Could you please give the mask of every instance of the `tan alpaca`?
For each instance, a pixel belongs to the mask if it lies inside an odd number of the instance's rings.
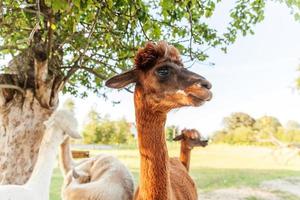
[[[101,154],[94,157],[86,159],[76,164],[73,160],[70,149],[69,138],[61,145],[60,162],[61,169],[64,175],[64,183],[62,189],[62,199],[65,200],[131,200],[133,197],[134,187],[132,175],[126,167],[116,158],[110,155]]]
[[[210,100],[212,95],[210,91],[211,85],[205,78],[184,68],[178,50],[165,42],[160,42],[156,44],[148,42],[145,47],[140,49],[135,57],[135,65],[133,69],[110,79],[106,82],[107,86],[113,88],[122,88],[131,83],[135,83],[134,97],[136,121],[138,133],[138,139],[140,158],[140,185],[135,194],[134,199],[143,200],[197,200],[197,192],[195,184],[189,175],[186,169],[178,159],[169,159],[165,138],[165,124],[168,112],[173,109],[185,106],[201,106],[205,101]]]
[[[208,140],[203,138],[199,132],[195,129],[183,129],[181,132],[181,134],[177,136],[172,140],[177,141],[181,141],[180,160],[182,164],[186,167],[187,171],[189,171],[190,163],[191,150],[195,147],[200,146],[204,147],[207,146],[208,142]]]

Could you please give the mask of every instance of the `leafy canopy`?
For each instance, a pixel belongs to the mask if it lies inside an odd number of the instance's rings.
[[[237,0],[228,14],[231,19],[225,32],[221,33],[211,26],[208,19],[214,15],[220,0],[203,0],[199,1],[193,0],[186,1],[168,0],[148,1],[144,0],[106,0],[102,1],[90,0],[21,0],[17,1],[9,0],[1,0],[0,5],[0,53],[2,57],[8,54],[15,56],[32,44],[36,42],[36,37],[46,47],[50,70],[55,73],[62,73],[69,82],[64,91],[75,95],[80,94],[84,96],[88,94],[86,89],[82,90],[80,85],[96,93],[101,94],[104,80],[116,73],[130,68],[135,51],[147,40],[166,40],[176,46],[186,56],[191,60],[195,59],[201,61],[205,60],[208,56],[206,51],[210,48],[219,48],[225,51],[228,46],[236,40],[237,36],[253,33],[253,26],[264,19],[263,13],[265,4],[265,0]]]

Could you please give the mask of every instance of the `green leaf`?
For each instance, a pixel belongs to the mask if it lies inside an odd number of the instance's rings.
[[[81,2],[81,0],[72,0],[72,3],[78,8],[80,8]]]
[[[54,12],[63,11],[67,9],[68,7],[68,2],[64,0],[52,0],[52,8]]]

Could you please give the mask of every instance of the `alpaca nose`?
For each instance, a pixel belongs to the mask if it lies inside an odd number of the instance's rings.
[[[200,140],[203,145],[206,146],[207,146],[210,141],[209,139],[203,139],[201,140]]]
[[[210,88],[211,90],[212,86],[210,82],[208,81],[202,76],[196,73],[190,71],[184,68],[183,68],[181,72],[182,72],[180,76],[182,76],[179,78],[182,78],[188,86],[195,84],[199,84],[203,87],[209,90]]]
[[[204,140],[201,140],[202,142],[207,143],[210,141],[207,139]]]
[[[201,87],[203,87],[209,90],[212,88],[212,84],[207,80],[203,77],[199,75],[198,75],[196,79],[194,80],[196,84],[197,83],[201,85]]]
[[[208,81],[206,79],[202,79],[199,81],[201,86],[209,90],[210,89],[212,88],[212,84]]]

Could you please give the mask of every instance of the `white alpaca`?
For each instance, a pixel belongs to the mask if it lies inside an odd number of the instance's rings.
[[[56,158],[58,151],[58,147],[64,140],[67,134],[68,135],[74,138],[80,138],[80,135],[76,132],[77,126],[77,121],[70,112],[61,110],[54,113],[45,123],[46,129],[40,148],[37,160],[31,176],[25,185],[6,185],[0,186],[0,200],[49,200],[49,193],[51,178]]]
[[[85,199],[94,200],[133,200],[134,185],[132,176],[128,169],[116,158],[110,155],[101,154],[92,158],[86,159],[77,164],[74,163],[70,152],[69,139],[67,139],[61,146],[60,162],[62,171],[65,176],[64,183],[62,189],[62,200],[81,200]]]

